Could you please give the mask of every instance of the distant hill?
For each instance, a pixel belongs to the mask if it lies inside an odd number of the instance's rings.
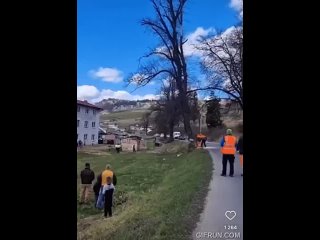
[[[135,101],[131,100],[125,100],[110,98],[106,99],[103,99],[102,101],[95,103],[95,105],[104,109],[105,111],[112,112],[124,111],[131,110],[147,109],[149,108],[157,102],[154,100],[139,100]]]

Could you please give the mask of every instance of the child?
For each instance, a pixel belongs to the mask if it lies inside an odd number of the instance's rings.
[[[101,182],[102,178],[101,179],[101,175],[102,174],[98,175],[97,180],[93,187],[93,190],[95,194],[95,207],[97,207],[97,203],[100,191],[101,186]]]
[[[109,214],[110,218],[112,215],[112,211],[113,195],[115,188],[113,184],[112,183],[112,179],[111,177],[107,177],[107,184],[104,185],[103,190],[104,197],[105,201],[104,216],[105,218]]]

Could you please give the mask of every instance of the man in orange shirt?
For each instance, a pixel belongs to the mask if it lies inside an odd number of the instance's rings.
[[[226,134],[221,141],[220,146],[221,144],[221,152],[223,156],[222,161],[223,168],[222,171],[221,176],[226,176],[227,164],[227,162],[229,162],[230,168],[229,176],[232,177],[233,177],[234,173],[234,164],[236,149],[237,140],[235,136],[232,135],[232,131],[231,129],[227,129]]]

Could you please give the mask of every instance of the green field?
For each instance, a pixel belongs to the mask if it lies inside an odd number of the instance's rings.
[[[207,152],[203,150],[196,150],[178,157],[174,154],[159,155],[150,153],[112,153],[109,155],[95,155],[82,153],[78,153],[78,176],[85,162],[89,162],[96,174],[100,173],[107,163],[111,164],[118,178],[118,184],[116,185],[115,200],[117,204],[113,210],[114,216],[111,218],[104,219],[101,211],[98,211],[93,208],[93,203],[89,206],[78,206],[78,239],[113,239],[117,240],[130,239],[143,239],[147,240],[156,239],[185,239],[189,238],[202,209],[203,203],[211,176],[212,162]]]
[[[121,129],[122,128],[126,128],[133,124],[139,124],[142,117],[147,110],[143,109],[144,110],[130,110],[126,111],[114,112],[106,114],[102,114],[100,118],[100,120],[102,123],[115,121]]]

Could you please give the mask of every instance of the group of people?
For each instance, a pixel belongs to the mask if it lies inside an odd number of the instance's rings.
[[[226,176],[227,168],[227,163],[229,162],[230,169],[229,174],[230,178],[234,176],[234,165],[235,155],[238,150],[239,155],[240,163],[241,168],[243,169],[243,136],[240,137],[238,141],[236,137],[232,135],[232,131],[231,129],[227,129],[226,134],[222,139],[220,143],[221,147],[222,159],[222,167],[223,165],[221,176]],[[241,173],[241,176],[243,176],[243,173]]]
[[[111,165],[107,164],[105,169],[102,173],[98,175],[95,183],[92,187],[92,184],[95,178],[95,174],[93,170],[90,169],[90,163],[85,163],[85,169],[81,171],[80,175],[81,181],[80,197],[79,204],[89,204],[92,188],[95,196],[95,201],[94,206],[99,209],[104,209],[104,217],[111,217],[112,215],[113,195],[115,190],[115,186],[117,183],[117,179],[115,173],[111,169]]]
[[[111,170],[111,166],[107,164],[105,169],[102,173],[98,175],[95,183],[92,187],[92,184],[95,178],[95,174],[93,170],[91,170],[89,163],[86,163],[84,168],[81,172],[80,176],[81,180],[81,184],[80,197],[79,204],[89,204],[92,189],[95,195],[95,201],[94,206],[99,209],[104,209],[104,217],[112,216],[113,195],[115,190],[115,186],[117,183],[117,179],[115,173]],[[221,176],[226,176],[227,170],[227,163],[229,162],[230,169],[229,174],[230,178],[234,176],[234,165],[235,155],[238,150],[239,155],[240,163],[241,168],[243,168],[243,136],[240,137],[238,141],[236,137],[232,133],[232,129],[227,129],[226,134],[222,139],[220,143],[221,147],[222,159],[222,167],[223,165]],[[205,146],[205,139],[202,144]],[[243,173],[240,175],[243,176]]]

